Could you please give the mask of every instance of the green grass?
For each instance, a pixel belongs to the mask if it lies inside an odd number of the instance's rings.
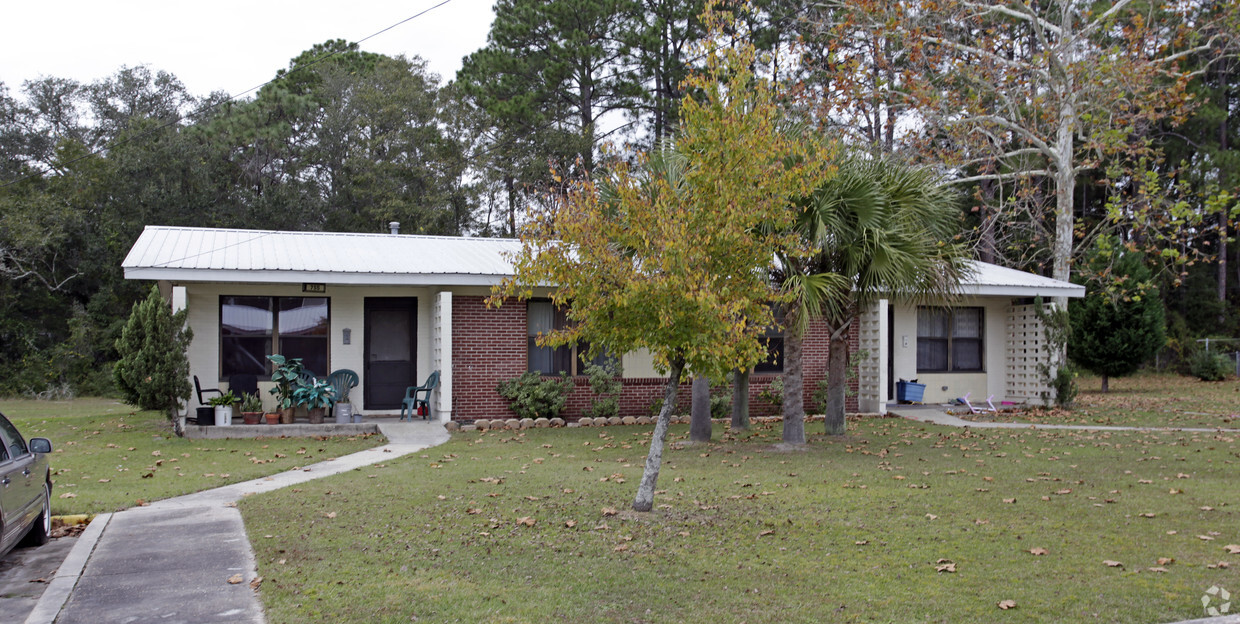
[[[1240,380],[1233,378],[1220,382],[1203,382],[1193,377],[1176,375],[1144,373],[1125,378],[1110,379],[1110,392],[1105,394],[1100,391],[1100,378],[1085,376],[1078,378],[1079,395],[1072,410],[1048,409],[1024,409],[993,414],[963,415],[968,419],[980,421],[1024,422],[1052,424],[1240,429]]]
[[[52,500],[53,514],[112,512],[139,504],[261,477],[380,445],[384,438],[373,435],[335,438],[269,438],[221,440],[193,440],[173,437],[169,421],[161,413],[140,411],[108,399],[82,399],[71,401],[2,400],[0,407],[26,437],[46,437],[52,440],[54,450],[51,456],[54,486]]]
[[[640,478],[650,426],[456,434],[449,443],[417,455],[242,501],[240,505],[258,557],[262,597],[271,622],[751,622],[1164,622],[1203,616],[1201,597],[1210,586],[1240,589],[1240,554],[1229,554],[1224,546],[1240,544],[1240,505],[1235,498],[1239,440],[1235,435],[1121,432],[974,431],[934,427],[895,419],[850,421],[850,436],[834,439],[815,434],[805,451],[778,451],[778,426],[760,424],[753,434],[706,445],[683,445],[686,427],[674,426],[653,513],[627,512]],[[955,564],[955,573],[935,570],[944,560]],[[1015,600],[1016,609],[998,609],[1003,600]]]

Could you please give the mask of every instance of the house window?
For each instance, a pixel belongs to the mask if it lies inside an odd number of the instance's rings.
[[[570,326],[565,310],[555,307],[550,300],[531,300],[527,304],[528,348],[528,370],[546,375],[558,375],[563,372],[573,375],[584,375],[587,364],[610,365],[619,374],[620,361],[605,353],[599,355],[592,359],[587,359],[586,355],[589,349],[589,343],[583,341],[576,344],[557,347],[541,346],[537,344],[537,337]]]
[[[768,327],[764,334],[768,355],[763,361],[754,366],[753,373],[783,373],[784,347],[784,332],[779,326]]]
[[[235,374],[253,374],[264,378],[270,374],[269,363],[265,356],[278,353],[290,358],[301,358],[305,368],[318,375],[328,374],[329,302],[327,298],[291,297],[221,296],[220,301],[221,379],[225,380]]]
[[[984,309],[980,307],[952,308],[931,307],[919,307],[917,319],[918,326],[917,341],[917,368],[919,372],[983,372],[983,353]]]

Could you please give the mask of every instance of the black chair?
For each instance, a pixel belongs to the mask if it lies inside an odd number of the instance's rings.
[[[213,392],[223,396],[223,392],[217,388],[212,388],[206,389],[202,388],[198,377],[194,374],[193,378],[198,401],[200,405],[206,406],[207,404],[203,397],[204,393],[211,393]]]

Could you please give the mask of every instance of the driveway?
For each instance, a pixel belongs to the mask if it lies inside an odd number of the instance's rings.
[[[0,560],[0,624],[19,624],[24,622],[37,603],[58,569],[76,543],[77,536],[53,539],[43,547],[16,548]]]

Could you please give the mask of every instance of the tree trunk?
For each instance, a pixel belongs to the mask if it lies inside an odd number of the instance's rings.
[[[173,406],[170,411],[170,415],[173,427],[174,434],[178,437],[185,437],[185,420],[179,416],[179,406]]]
[[[653,508],[653,499],[659,473],[672,410],[675,404],[681,375],[685,364],[682,356],[672,359],[662,407],[656,422],[643,472],[642,478],[633,505],[634,511],[647,512]]]
[[[827,435],[843,435],[846,430],[845,406],[846,402],[847,376],[849,353],[847,325],[843,328],[832,332],[829,348],[828,367],[828,390],[826,410],[824,416],[824,427]]]
[[[708,378],[695,374],[692,381],[692,400],[691,411],[690,440],[694,442],[710,442],[712,434],[712,426],[710,400],[710,382]]]
[[[1109,393],[1109,377],[1106,375],[1101,375],[1101,393]]]
[[[1226,321],[1227,283],[1227,255],[1228,217],[1227,210],[1219,212],[1219,228],[1217,282],[1217,298],[1221,305],[1217,321],[1221,327]]]
[[[1055,238],[1052,249],[1053,263],[1053,278],[1065,282],[1070,281],[1071,263],[1074,238],[1074,193],[1075,189],[1074,148],[1074,138],[1076,113],[1070,80],[1063,93],[1059,94],[1063,101],[1060,112],[1055,146],[1056,156],[1053,166],[1054,172],[1056,203],[1055,216]],[[1067,296],[1062,296],[1052,299],[1058,309],[1067,310]],[[1064,361],[1061,356],[1056,362]]]
[[[733,375],[733,393],[731,427],[734,430],[748,430],[750,426],[749,415],[749,385],[750,373],[749,369],[741,370],[737,369]]]
[[[783,406],[783,442],[790,444],[805,444],[803,383],[802,342],[801,337],[791,330],[785,333],[784,345]],[[793,322],[789,320],[785,325],[793,327]]]

